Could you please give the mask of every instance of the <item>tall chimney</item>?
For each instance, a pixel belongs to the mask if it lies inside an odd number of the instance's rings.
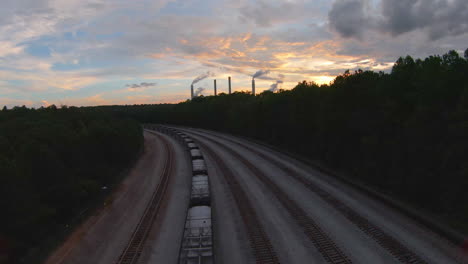
[[[253,77],[252,82],[252,94],[255,95],[255,80]]]
[[[229,90],[228,91],[230,95],[231,93],[231,78],[229,75],[228,80],[228,84]]]
[[[194,91],[193,84],[191,86],[191,99],[193,99],[194,95]]]
[[[214,79],[214,93],[215,97],[217,94],[217,90],[216,79]]]

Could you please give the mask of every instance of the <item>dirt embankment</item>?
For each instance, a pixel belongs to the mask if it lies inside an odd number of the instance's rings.
[[[159,180],[160,171],[162,167],[161,160],[161,156],[167,154],[162,152],[161,143],[155,136],[145,132],[145,141],[144,152],[134,167],[130,170],[128,175],[106,200],[105,204],[100,208],[90,217],[78,227],[58,249],[50,255],[44,263],[49,264],[92,263],[114,263],[118,258],[120,253],[126,244],[146,205]]]

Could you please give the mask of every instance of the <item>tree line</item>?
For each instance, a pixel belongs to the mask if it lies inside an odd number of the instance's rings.
[[[414,59],[410,56],[399,58],[389,73],[358,70],[354,72],[347,71],[326,86],[304,81],[291,90],[281,90],[276,93],[267,91],[255,96],[247,92],[237,92],[230,95],[222,94],[217,96],[199,97],[177,104],[118,106],[100,107],[106,111],[112,111],[115,115],[135,118],[141,122],[167,123],[218,130],[257,139],[303,155],[344,173],[348,177],[371,185],[392,195],[440,216],[461,230],[468,231],[468,110],[468,49],[462,57],[455,51],[450,51],[442,56],[436,55],[421,59]]]
[[[62,233],[84,209],[95,204],[97,199],[111,186],[119,180],[119,176],[137,157],[141,150],[143,142],[142,129],[136,121],[128,119],[119,119],[92,108],[63,107],[59,109],[53,105],[47,108],[31,109],[24,107],[15,107],[9,110],[5,107],[0,112],[0,206],[1,210],[0,225],[0,263],[40,263],[40,258],[46,256],[47,251],[56,243],[57,235]]]

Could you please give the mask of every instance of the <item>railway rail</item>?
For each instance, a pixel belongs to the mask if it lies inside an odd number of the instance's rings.
[[[156,133],[149,131],[154,134],[162,141],[167,154],[164,163],[163,171],[161,179],[148,204],[128,243],[118,259],[117,264],[132,264],[137,263],[142,251],[145,242],[151,229],[153,223],[159,211],[170,181],[170,176],[174,169],[174,152],[167,140]]]
[[[206,145],[200,142],[197,142],[200,147],[213,159],[222,172],[236,203],[243,221],[247,230],[247,234],[249,239],[249,243],[253,253],[256,263],[261,264],[273,264],[280,263],[276,253],[270,241],[259,220],[259,218],[245,192],[241,187],[239,183],[229,167],[226,164],[213,150]]]
[[[333,241],[320,227],[314,220],[310,218],[304,210],[297,205],[297,203],[290,199],[285,192],[284,192],[260,170],[246,159],[236,152],[213,140],[197,133],[193,133],[203,138],[214,143],[224,149],[239,160],[261,180],[272,192],[290,214],[299,226],[303,228],[304,232],[324,258],[328,263],[339,264],[348,264],[352,262]],[[247,199],[245,193],[241,188],[233,176],[229,175],[227,178],[231,185],[240,193],[238,204],[246,204],[242,199]],[[224,172],[228,172],[230,171],[221,159],[208,148],[207,150]],[[245,210],[252,210],[254,214],[253,208],[242,208],[241,213]],[[275,263],[273,262],[256,262],[259,263]],[[246,223],[248,228],[250,224]],[[202,145],[199,141],[199,145]]]
[[[278,161],[251,147],[233,140],[222,137],[223,139],[242,147],[254,153],[263,159],[275,165],[287,175],[289,175],[302,184],[317,195],[331,206],[342,214],[346,218],[355,225],[363,232],[402,263],[413,264],[423,264],[427,263],[424,259],[412,251],[389,234],[371,222],[366,218],[341,201],[336,198],[330,193],[325,190],[312,181],[302,176],[296,171],[288,167],[283,164],[279,164]],[[254,170],[258,170],[255,167]],[[212,135],[218,137],[218,136],[211,134]]]

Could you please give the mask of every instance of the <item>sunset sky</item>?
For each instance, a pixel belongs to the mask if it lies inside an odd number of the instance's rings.
[[[389,70],[399,56],[408,54],[417,57],[444,53],[452,49],[462,52],[468,47],[468,1],[464,0],[275,0],[251,1],[191,0],[1,0],[0,17],[0,106],[26,105],[32,107],[46,106],[50,104],[66,105],[138,104],[179,102],[190,98],[190,85],[194,78],[209,71],[213,75],[196,84],[195,88],[206,88],[203,95],[211,95],[215,77],[220,93],[227,90],[227,76],[232,76],[233,90],[250,90],[251,74],[259,70],[270,70],[269,74],[257,80],[257,91],[263,91],[278,80],[283,80],[282,89],[291,89],[301,80],[329,83],[336,75],[350,69]]]

